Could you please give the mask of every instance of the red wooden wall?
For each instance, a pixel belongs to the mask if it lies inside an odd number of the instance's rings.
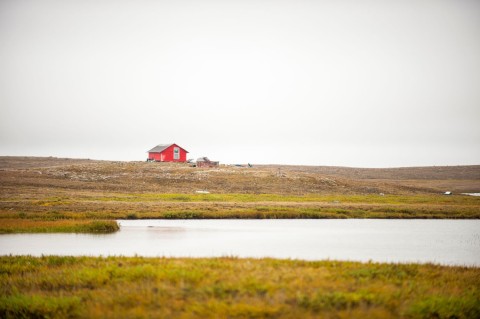
[[[164,150],[160,153],[154,152],[150,152],[148,157],[150,161],[151,160],[166,162],[186,162],[187,160],[187,151],[175,144],[173,144]],[[178,149],[179,154],[178,159],[175,159],[174,154],[175,148],[179,148]]]

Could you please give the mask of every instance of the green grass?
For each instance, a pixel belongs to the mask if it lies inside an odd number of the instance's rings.
[[[7,318],[196,318],[424,318],[480,318],[480,268],[448,267],[426,264],[389,264],[325,261],[311,262],[294,260],[220,258],[170,258],[110,257],[106,258],[46,256],[42,257],[0,256],[0,318]]]
[[[147,194],[136,193],[132,194],[106,193],[101,196],[96,193],[80,193],[75,195],[65,196],[29,196],[25,198],[4,198],[0,203],[0,233],[13,232],[109,232],[118,230],[112,224],[114,219],[320,219],[331,218],[335,219],[352,218],[413,219],[480,219],[480,198],[468,196],[416,195],[405,196],[395,195],[323,195],[285,196],[273,194]],[[36,221],[26,227],[26,220]],[[99,221],[110,221],[108,225]],[[49,225],[48,221],[56,222]]]
[[[352,203],[403,204],[471,204],[480,205],[480,198],[471,196],[461,195],[450,196],[440,195],[386,195],[382,196],[377,194],[371,195],[318,195],[314,194],[302,195],[257,194],[171,194],[149,193],[123,194],[115,194],[99,197],[95,197],[95,200],[102,201],[137,202],[173,201],[186,202],[290,202],[329,202]],[[51,199],[52,205],[58,200],[58,198]]]
[[[0,214],[0,228],[4,219],[27,219],[48,221],[71,220],[87,220],[140,219],[291,219],[360,218],[405,219],[480,219],[480,209],[475,206],[465,206],[461,205],[441,206],[393,205],[340,206],[330,205],[314,205],[310,206],[294,205],[280,205],[276,203],[261,203],[257,205],[214,205],[210,204],[204,205],[193,205],[185,208],[181,207],[163,207],[150,210],[109,210],[78,212],[66,209],[35,212],[22,212],[8,211]]]
[[[0,234],[13,233],[94,233],[101,234],[112,233],[118,231],[119,227],[116,221],[80,220],[56,220],[52,221],[19,219],[0,219]]]

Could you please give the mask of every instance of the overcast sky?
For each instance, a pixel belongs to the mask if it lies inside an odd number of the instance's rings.
[[[269,163],[377,167],[480,164],[480,1],[450,0],[374,1],[300,1],[228,0],[208,1],[34,0],[0,0],[0,155],[21,155],[75,157],[115,160],[146,160],[148,150],[156,145],[175,142],[189,151],[189,158],[208,156],[223,163]]]

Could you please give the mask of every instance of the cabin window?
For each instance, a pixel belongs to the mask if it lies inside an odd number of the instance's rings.
[[[174,158],[175,160],[179,160],[180,158],[180,151],[178,147],[174,147]]]

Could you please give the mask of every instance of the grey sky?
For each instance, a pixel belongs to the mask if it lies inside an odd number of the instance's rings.
[[[175,142],[190,151],[189,157],[207,156],[225,163],[272,163],[377,167],[427,165],[480,164],[480,1],[451,0],[395,1],[120,1],[36,1],[0,0],[0,155],[64,156],[119,160],[144,160],[148,149],[158,144]]]

